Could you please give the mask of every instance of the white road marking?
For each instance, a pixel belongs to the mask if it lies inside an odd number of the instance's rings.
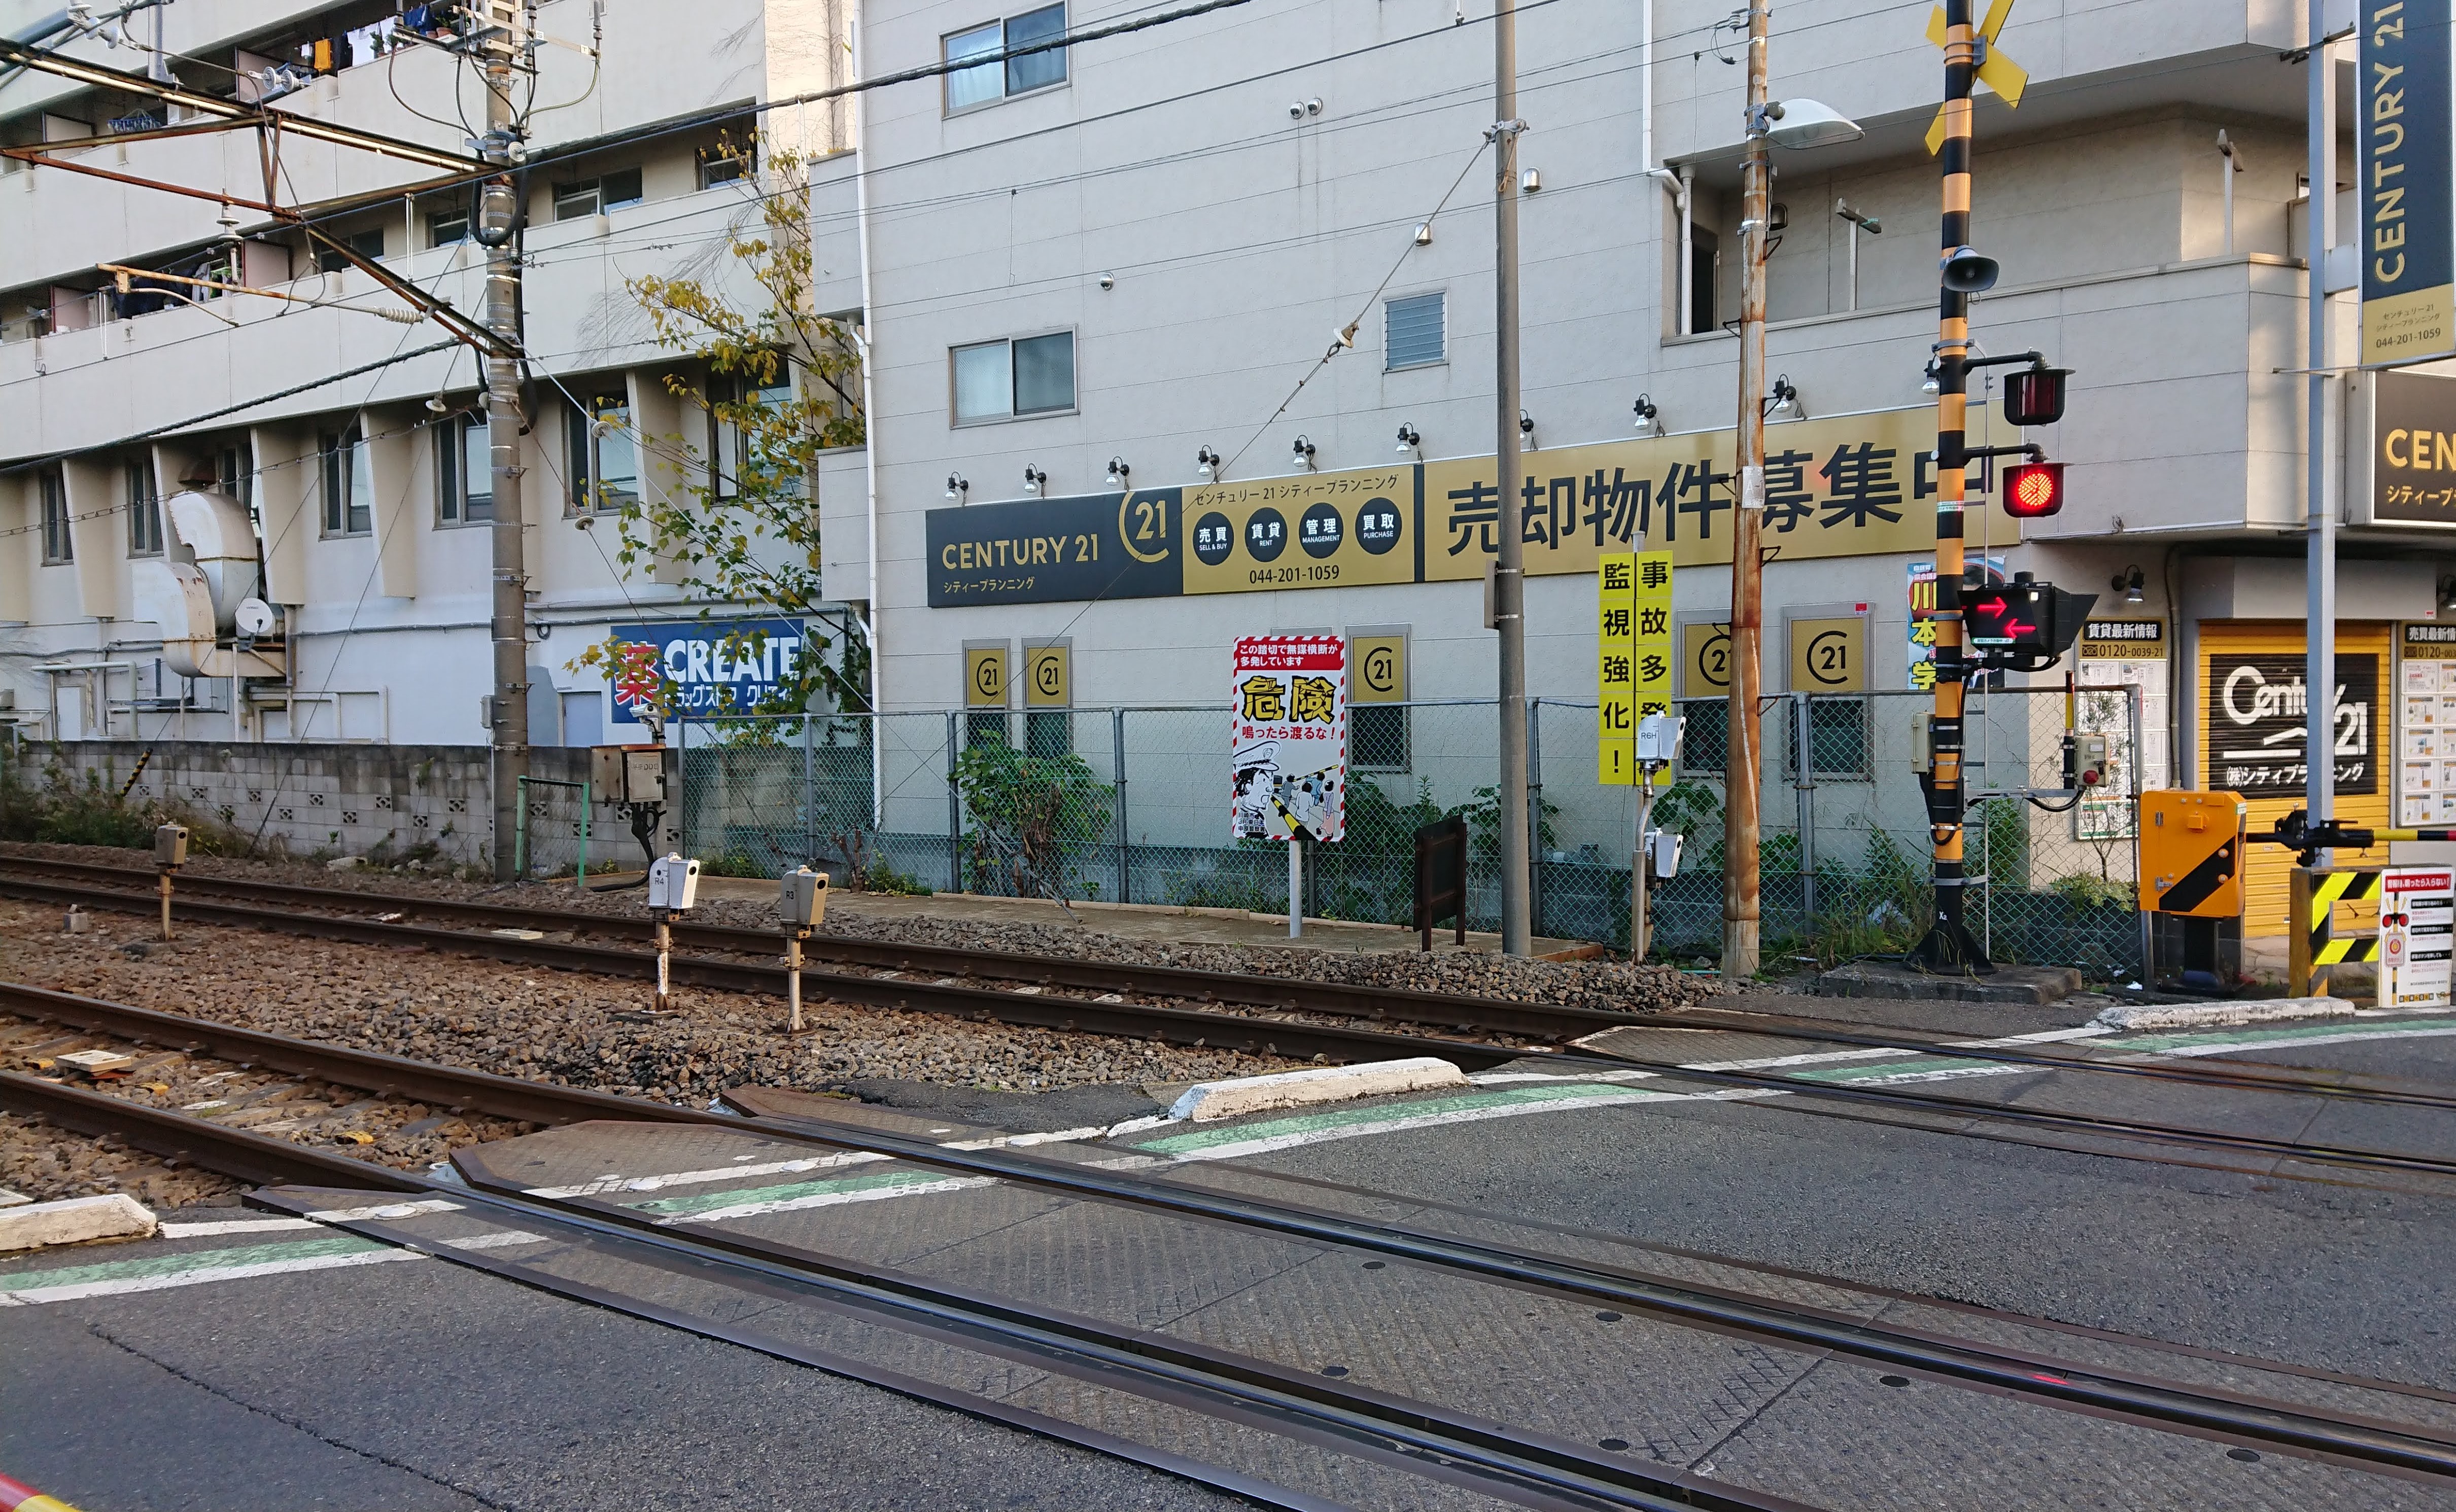
[[[319,1226],[305,1217],[267,1217],[263,1218],[198,1221],[163,1221],[158,1226],[158,1236],[167,1238],[183,1238],[285,1230],[311,1229]]]

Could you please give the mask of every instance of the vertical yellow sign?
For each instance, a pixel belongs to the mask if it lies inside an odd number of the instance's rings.
[[[1673,552],[1667,550],[1635,554],[1632,600],[1632,688],[1635,719],[1671,712],[1674,660],[1672,627]],[[1668,766],[1656,771],[1656,786],[1668,785],[1672,779]]]
[[[1598,777],[1603,785],[1629,786],[1634,778],[1633,743],[1635,709],[1635,590],[1639,557],[1627,552],[1602,553],[1598,562],[1599,604],[1598,609]]]

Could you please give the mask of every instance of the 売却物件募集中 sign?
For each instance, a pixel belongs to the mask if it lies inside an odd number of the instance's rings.
[[[689,719],[733,716],[768,710],[782,692],[799,682],[807,635],[800,620],[767,619],[729,621],[688,621],[613,626],[609,636],[616,644],[608,683],[611,724],[643,727],[643,711]]]
[[[1496,554],[1505,513],[1515,517],[1530,575],[1591,574],[1605,552],[1667,551],[1679,567],[1728,563],[1731,554],[1735,434],[1721,430],[1525,452],[1514,507],[1504,512],[1492,458],[1476,457],[1202,485],[939,508],[927,513],[928,603],[933,608],[1481,580]],[[1765,543],[1788,560],[1923,552],[1934,547],[1934,411],[1920,407],[1786,422],[1768,440]],[[1971,406],[1972,444],[1987,443],[1992,408]],[[2017,543],[2017,523],[1998,519],[1991,547]]]

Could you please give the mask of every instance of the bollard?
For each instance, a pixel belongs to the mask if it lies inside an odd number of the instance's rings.
[[[786,936],[788,998],[788,1031],[799,1033],[804,1027],[801,1004],[802,945],[816,925],[823,920],[829,885],[829,879],[805,865],[780,878],[779,910]]]
[[[651,864],[647,881],[647,903],[654,915],[657,980],[654,1007],[659,1012],[670,1009],[670,929],[672,922],[694,905],[702,865],[696,860],[686,860],[674,852]]]
[[[189,830],[181,825],[167,823],[156,828],[154,838],[154,851],[158,873],[160,910],[160,939],[166,943],[173,939],[172,919],[173,875],[186,861],[189,839]]]

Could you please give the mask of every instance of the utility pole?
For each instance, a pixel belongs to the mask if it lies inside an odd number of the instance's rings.
[[[524,61],[522,8],[498,0],[487,7],[490,29],[481,41],[486,101],[485,156],[505,172],[485,181],[478,200],[477,237],[487,249],[485,321],[502,346],[486,359],[487,403],[493,490],[491,628],[495,690],[491,705],[494,873],[498,881],[515,880],[521,780],[529,770],[528,688],[520,384],[519,362],[506,353],[519,350],[522,337],[522,271],[519,231],[523,213],[510,170],[520,151],[521,129],[512,105],[515,63]]]
[[[2332,50],[2327,38],[2327,6],[2309,5],[2309,51],[2306,61],[2309,150],[2306,267],[2307,321],[2306,435],[2306,814],[2314,826],[2333,818],[2336,574],[2336,513],[2329,499],[2326,398],[2331,360],[2325,269],[2334,231],[2335,117]],[[2313,858],[2322,867],[2331,864],[2329,855]]]
[[[1496,458],[1500,512],[1493,603],[1499,648],[1500,756],[1496,821],[1499,828],[1502,948],[1507,955],[1530,954],[1532,941],[1528,739],[1525,678],[1523,521],[1519,502],[1522,444],[1518,289],[1518,179],[1516,140],[1525,124],[1516,118],[1515,0],[1497,0],[1495,18],[1495,124],[1491,130],[1496,154]]]
[[[1752,979],[1760,967],[1760,744],[1757,715],[1761,682],[1762,579],[1761,535],[1765,499],[1764,391],[1767,246],[1770,201],[1767,52],[1770,19],[1767,0],[1750,0],[1747,69],[1747,147],[1744,160],[1740,250],[1743,273],[1739,334],[1736,500],[1733,532],[1727,739],[1723,976],[1728,980]]]
[[[1931,724],[1932,778],[1929,793],[1935,922],[1914,956],[1930,969],[1985,970],[1987,957],[1965,926],[1963,725],[1966,668],[1961,598],[1965,566],[1963,504],[1966,487],[1966,408],[1969,298],[1949,274],[1941,281],[1939,337],[1936,347],[1937,406],[1934,701]],[[1940,149],[1942,257],[1949,259],[1971,243],[1973,86],[1978,60],[1971,0],[1945,0],[1944,137]]]

